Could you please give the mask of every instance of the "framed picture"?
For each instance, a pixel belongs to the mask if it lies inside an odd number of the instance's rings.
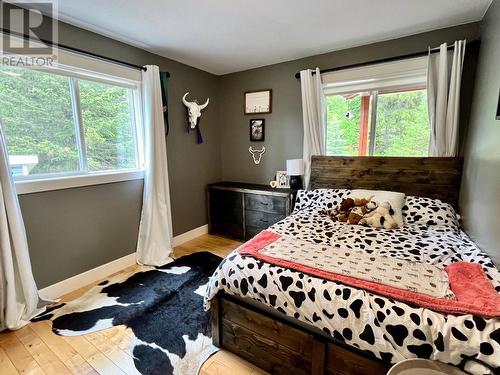
[[[265,139],[265,120],[263,119],[251,119],[250,122],[250,141],[253,142],[263,142]]]
[[[277,188],[290,188],[289,179],[290,181],[290,179],[286,171],[278,171],[277,170],[276,175]]]
[[[253,91],[249,92],[245,92],[244,97],[244,114],[247,115],[256,114],[271,113],[272,109],[272,90],[268,89],[268,90]]]

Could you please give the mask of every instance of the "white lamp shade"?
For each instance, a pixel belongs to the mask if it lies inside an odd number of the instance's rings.
[[[291,159],[286,161],[286,165],[287,173],[290,176],[300,176],[304,175],[304,163],[303,159]]]

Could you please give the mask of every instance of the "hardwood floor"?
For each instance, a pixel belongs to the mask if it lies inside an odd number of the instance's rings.
[[[130,342],[132,338],[132,331],[123,326],[119,326],[98,332],[74,337],[66,337],[55,335],[51,329],[51,324],[49,321],[31,323],[19,330],[0,333],[0,375],[23,374],[35,375],[44,374],[50,375],[79,374],[110,375],[139,374],[134,366],[133,359],[130,349]],[[267,373],[238,357],[226,351],[219,351],[205,362],[200,371],[200,375],[261,375]],[[204,235],[174,248],[174,256],[178,257],[199,251],[207,250],[223,257],[238,246],[239,242],[210,235]],[[101,281],[99,281],[64,296],[61,301],[68,301],[76,298]],[[138,270],[141,266],[135,265],[114,274],[124,278]]]

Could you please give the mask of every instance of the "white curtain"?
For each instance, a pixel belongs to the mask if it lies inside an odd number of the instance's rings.
[[[3,131],[0,123],[0,258],[0,330],[9,329],[17,329],[28,323],[30,319],[44,310],[45,301],[40,298],[32,272],[24,224],[14,183],[10,168]]]
[[[459,111],[461,80],[466,41],[455,41],[451,61],[448,55],[448,47],[446,43],[441,44],[439,48],[439,53],[432,53],[429,49],[428,62],[427,85],[429,119],[431,130],[429,152],[429,156],[442,157],[456,156],[458,149]]]
[[[304,184],[307,189],[309,184],[311,169],[311,156],[316,155],[325,155],[326,151],[326,142],[325,138],[326,126],[326,122],[325,101],[322,89],[321,74],[319,68],[316,68],[313,75],[313,70],[309,69],[300,72],[302,101],[304,135],[303,146],[303,156],[305,168]]]
[[[162,265],[172,261],[171,255],[172,249],[172,225],[168,173],[166,144],[159,70],[158,66],[148,65],[142,75],[142,92],[144,128],[145,169],[143,203],[137,247],[137,260],[139,264],[156,265]]]

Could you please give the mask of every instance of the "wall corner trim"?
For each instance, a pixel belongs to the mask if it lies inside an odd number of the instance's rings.
[[[52,300],[57,299],[71,292],[105,278],[112,274],[120,271],[137,263],[135,252],[132,253],[97,267],[51,285],[40,290],[42,297]],[[204,225],[174,237],[173,240],[173,247],[178,246],[201,235],[208,233],[208,224]]]

